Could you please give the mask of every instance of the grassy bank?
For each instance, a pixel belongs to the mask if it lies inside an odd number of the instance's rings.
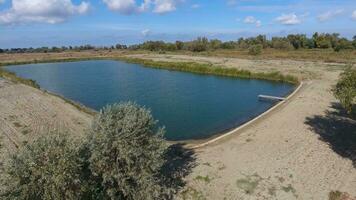
[[[25,79],[17,76],[15,73],[7,71],[4,69],[0,67],[0,77],[4,78],[13,82],[28,85],[35,88],[40,89],[40,87],[36,82],[36,81],[29,79]]]
[[[106,59],[111,60],[117,60],[136,64],[140,64],[144,66],[154,68],[188,72],[200,74],[204,74],[233,77],[251,79],[257,79],[274,81],[290,83],[294,84],[298,84],[299,82],[297,78],[293,76],[289,75],[284,75],[277,71],[273,72],[252,72],[247,70],[243,70],[232,68],[228,68],[221,66],[217,66],[210,64],[205,64],[193,62],[178,62],[156,61],[151,60],[147,59],[131,58],[120,56],[111,57],[109,56],[95,56],[93,57],[65,58],[53,59],[34,60],[22,61],[6,62],[0,63],[0,66],[6,66],[28,64],[44,63],[65,62],[71,62],[87,60],[102,60]],[[22,83],[26,83],[27,81]]]
[[[124,58],[116,58],[129,63],[140,64],[144,66],[154,68],[188,72],[200,74],[204,74],[233,77],[251,79],[257,79],[274,81],[290,83],[294,84],[298,84],[299,82],[297,78],[293,76],[289,75],[284,75],[279,72],[268,72],[260,73],[252,72],[247,70],[243,70],[232,68],[228,68],[221,66],[215,66],[211,64],[204,64],[192,62],[176,62],[156,61],[144,59],[132,58],[122,57]]]
[[[39,84],[36,83],[36,81],[29,79],[22,78],[16,75],[15,73],[11,72],[8,71],[0,67],[0,77],[13,82],[22,84],[27,85],[31,87],[33,87],[37,89],[41,89]],[[56,94],[48,92],[49,91],[43,91],[57,97],[58,97],[65,101],[67,103],[72,105],[78,109],[79,110],[91,115],[94,115],[96,112],[93,110],[84,106],[81,104],[68,99]]]

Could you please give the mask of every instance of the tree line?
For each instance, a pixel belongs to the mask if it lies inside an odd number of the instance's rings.
[[[206,37],[199,37],[195,40],[183,42],[183,41],[170,42],[158,41],[147,41],[140,44],[128,45],[118,44],[110,46],[93,46],[91,45],[75,46],[28,48],[22,48],[0,49],[0,53],[39,53],[56,52],[73,51],[96,50],[112,50],[117,49],[124,50],[139,50],[162,51],[177,51],[182,50],[198,52],[221,49],[247,49],[258,46],[257,48],[265,49],[269,48],[286,50],[301,49],[333,49],[336,51],[347,49],[356,49],[356,35],[350,40],[344,37],[341,37],[339,33],[319,33],[315,32],[312,37],[308,37],[304,34],[290,34],[284,37],[273,37],[269,39],[264,35],[259,35],[255,37],[244,38],[242,37],[235,41],[223,41],[216,39],[209,39]]]

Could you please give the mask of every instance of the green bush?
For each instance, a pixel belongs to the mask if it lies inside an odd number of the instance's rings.
[[[22,147],[9,157],[5,170],[5,181],[1,184],[5,187],[5,191],[0,191],[0,199],[88,199],[123,199],[134,200],[167,199],[172,198],[174,184],[164,184],[165,176],[160,173],[168,158],[166,156],[167,146],[162,137],[165,130],[156,127],[156,123],[149,111],[132,103],[125,103],[105,107],[97,116],[84,142],[78,142],[67,134],[51,133],[40,137]]]
[[[259,55],[263,52],[262,51],[263,46],[259,44],[257,45],[253,45],[248,48],[248,53],[251,55]]]
[[[78,199],[84,194],[86,184],[82,179],[82,162],[77,144],[66,134],[51,133],[49,134],[43,135],[33,142],[21,147],[18,151],[11,155],[5,168],[6,176],[4,184],[6,188],[4,192],[0,195],[5,199]]]
[[[356,69],[349,67],[342,73],[338,82],[334,88],[333,91],[335,96],[340,102],[342,106],[346,109],[349,114],[352,114],[354,110],[353,111],[356,98]]]
[[[88,137],[88,149],[91,154],[89,160],[91,170],[96,179],[100,181],[103,188],[103,195],[112,199],[128,199],[137,200],[162,198],[167,192],[166,188],[159,184],[159,171],[165,162],[163,156],[167,147],[162,137],[164,132],[164,129],[156,129],[156,123],[148,110],[131,103],[117,104],[105,107],[95,119],[92,128]]]

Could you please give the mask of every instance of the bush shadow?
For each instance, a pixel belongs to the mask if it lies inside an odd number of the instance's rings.
[[[305,123],[310,126],[310,129],[314,132],[319,135],[319,139],[327,143],[333,151],[343,157],[351,160],[356,169],[356,121],[354,116],[347,115],[346,111],[337,103],[332,103],[330,111],[326,111],[324,115],[319,115],[311,117],[306,118]]]
[[[181,189],[186,185],[184,178],[190,174],[195,166],[197,166],[195,153],[194,150],[185,147],[185,144],[179,143],[181,144],[174,144],[169,147],[164,156],[166,161],[161,170],[162,179],[162,183],[165,187],[170,189],[173,194],[172,195],[177,193]]]

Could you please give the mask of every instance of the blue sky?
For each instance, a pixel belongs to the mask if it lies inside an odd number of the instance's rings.
[[[75,45],[89,44],[98,45],[109,45],[118,43],[131,44],[149,40],[163,40],[167,41],[184,40],[189,40],[199,36],[206,36],[210,38],[218,38],[224,40],[235,40],[239,37],[254,36],[258,34],[265,34],[270,37],[284,35],[291,33],[305,33],[310,35],[314,32],[339,32],[342,36],[350,38],[356,34],[356,0],[212,0],[208,1],[198,0],[0,0],[0,48]]]

